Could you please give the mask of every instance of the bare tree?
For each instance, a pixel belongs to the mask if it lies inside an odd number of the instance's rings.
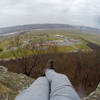
[[[28,76],[30,76],[35,67],[38,65],[40,58],[39,58],[41,54],[47,53],[45,54],[50,53],[51,53],[50,50],[52,50],[52,53],[55,54],[56,54],[57,50],[57,47],[56,46],[52,47],[48,47],[45,49],[43,44],[44,42],[45,41],[41,39],[37,41],[39,42],[37,43],[33,43],[32,40],[29,40],[27,44],[23,46],[22,45],[21,41],[20,40],[20,35],[19,35],[15,37],[14,41],[11,42],[12,47],[15,43],[16,47],[16,50],[12,50],[12,53],[15,59],[19,59],[20,58],[21,59],[21,63],[23,68],[23,73],[27,75]]]

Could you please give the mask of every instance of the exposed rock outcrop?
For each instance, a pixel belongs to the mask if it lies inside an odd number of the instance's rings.
[[[30,85],[34,80],[35,79],[30,78],[23,74],[19,74],[13,73],[8,71],[7,68],[6,68],[2,66],[0,66],[0,100],[14,100],[15,97],[18,93],[24,89],[29,87]]]
[[[27,75],[22,74],[18,74],[14,73],[8,71],[8,69],[2,66],[0,66],[0,100],[14,100],[17,94],[21,91],[29,87],[31,83],[35,80],[31,78],[26,76]],[[100,100],[100,83],[97,87],[97,89],[88,96],[83,98],[82,100]]]
[[[96,87],[98,88],[87,97],[83,98],[83,100],[100,100],[100,84]]]

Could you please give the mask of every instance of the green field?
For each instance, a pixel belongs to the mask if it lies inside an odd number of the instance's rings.
[[[37,43],[42,41],[43,42],[50,41],[54,41],[58,40],[60,41],[64,39],[62,38],[57,38],[56,35],[64,35],[62,36],[66,37],[79,40],[80,42],[80,44],[74,44],[74,46],[59,46],[57,48],[57,52],[70,52],[70,51],[72,52],[73,51],[74,53],[75,49],[74,47],[75,47],[79,50],[92,50],[87,46],[87,42],[85,40],[95,43],[99,45],[100,45],[100,34],[93,34],[83,33],[79,31],[73,31],[69,30],[71,31],[65,30],[33,30],[29,32],[25,32],[24,34],[16,35],[9,36],[1,38],[0,39],[0,49],[4,50],[2,51],[0,51],[0,59],[9,58],[11,58],[15,56],[11,53],[13,52],[17,53],[17,50],[10,51],[12,50],[9,50],[13,47],[17,47],[19,45],[23,45],[23,43],[25,43],[29,40],[31,40],[32,43]],[[48,50],[44,50],[44,52],[42,49],[41,53],[47,53],[47,51]],[[51,53],[52,53],[53,49],[50,49],[48,52]],[[31,55],[30,50],[28,51],[29,53],[29,55]],[[18,57],[20,57],[23,55],[19,54]],[[18,39],[15,38],[18,37]],[[17,42],[18,40],[19,44]],[[24,48],[21,49],[24,50]]]

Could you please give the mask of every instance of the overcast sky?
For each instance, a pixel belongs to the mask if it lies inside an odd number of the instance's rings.
[[[13,26],[18,25],[29,24],[46,23],[61,23],[66,24],[79,25],[90,26],[99,28],[100,24],[100,0],[0,0],[0,27]]]

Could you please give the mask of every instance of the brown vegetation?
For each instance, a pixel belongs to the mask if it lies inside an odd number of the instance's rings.
[[[37,78],[38,77],[41,75],[42,75],[43,70],[45,67],[47,63],[48,59],[54,58],[53,59],[55,60],[55,64],[57,72],[63,73],[67,75],[76,89],[80,92],[81,91],[85,93],[84,95],[89,93],[94,90],[100,81],[100,52],[99,50],[95,50],[95,51],[83,53],[84,52],[72,53],[66,53],[68,54],[63,53],[55,54],[57,55],[51,54],[39,55],[38,60],[38,65],[32,70],[31,77]],[[24,68],[22,61],[23,63],[23,59],[18,59],[16,60],[4,61],[0,61],[0,65],[3,65],[7,67],[10,71],[20,73],[24,73],[23,67]],[[26,60],[27,58],[26,63],[27,63],[32,59],[31,57],[27,57]]]

